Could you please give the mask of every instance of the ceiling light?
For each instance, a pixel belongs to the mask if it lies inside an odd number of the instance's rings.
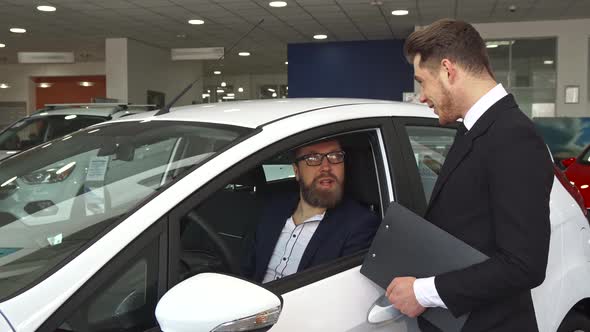
[[[78,82],[79,85],[85,87],[90,87],[94,85],[94,83],[93,82],[83,81],[82,82]]]
[[[287,2],[283,1],[271,1],[269,4],[269,6],[277,8],[284,7],[288,6],[287,5]]]
[[[409,14],[409,11],[407,10],[394,10],[393,12],[392,10],[392,15],[397,16],[404,16]]]
[[[197,19],[192,19],[188,21],[189,24],[196,25],[201,25],[205,23],[203,20]]]
[[[288,65],[288,61],[285,61],[285,65]]]
[[[44,82],[42,82],[37,84],[37,86],[40,88],[50,88],[52,85],[52,83]]]
[[[275,91],[272,95],[273,98],[276,98],[277,97],[277,93]]]
[[[231,97],[235,97],[235,94],[233,93],[228,93],[227,96]]]
[[[227,86],[226,82],[221,82],[221,87],[226,87]]]
[[[318,35],[314,35],[313,38],[318,40],[322,40],[327,38],[327,35],[321,34],[316,34]]]
[[[496,48],[499,46],[496,44],[486,44],[486,47],[489,48]]]
[[[215,91],[218,93],[224,93],[224,90],[223,89],[219,89]]]
[[[275,92],[275,89],[270,88],[266,89],[270,92]]]
[[[17,33],[26,33],[26,29],[20,28],[10,28],[10,32]]]
[[[10,86],[4,83],[1,83],[0,85],[0,89],[5,89],[10,88]]]
[[[245,90],[241,87],[239,87],[238,89],[238,93],[239,91],[240,93],[244,91]]]
[[[543,63],[546,65],[550,65],[554,64],[554,61],[552,60],[545,60]]]
[[[52,12],[56,11],[56,7],[45,5],[39,5],[41,6],[37,6],[37,10],[45,12]]]
[[[221,73],[221,71],[214,71],[213,74],[218,75],[222,74]]]
[[[0,43],[0,48],[2,48],[6,47],[6,45],[2,43]]]
[[[211,93],[211,90],[209,89],[208,88],[207,93]]]
[[[206,93],[202,94],[202,98],[204,98],[202,99],[210,97],[210,94]]]
[[[250,52],[239,52],[238,55],[241,56],[245,56],[243,57],[247,56],[250,56]]]

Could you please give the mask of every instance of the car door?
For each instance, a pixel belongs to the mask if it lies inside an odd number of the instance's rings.
[[[263,285],[268,289],[283,298],[283,308],[278,322],[270,331],[400,331],[416,331],[415,322],[406,320],[391,322],[377,326],[367,323],[367,312],[384,291],[360,273],[360,265],[366,253],[366,250],[354,255],[338,259]],[[335,135],[350,135],[366,133],[371,142],[373,156],[369,163],[376,169],[379,185],[380,196],[377,211],[381,217],[385,206],[394,199],[414,208],[412,199],[408,194],[407,183],[402,166],[398,169],[390,163],[402,164],[400,149],[387,149],[385,144],[396,145],[392,140],[392,125],[389,118],[375,118],[348,121],[316,128],[288,138],[266,148],[242,161],[190,197],[170,213],[171,235],[184,228],[182,220],[191,210],[206,217],[213,229],[226,213],[222,208],[238,207],[238,203],[217,204],[219,213],[203,213],[203,206],[209,205],[207,199],[216,196],[245,196],[263,191],[260,186],[252,186],[243,178],[248,171],[257,166],[266,170],[267,179],[271,186],[277,185],[277,177],[262,161],[269,160],[278,153],[295,147],[310,141]],[[187,276],[174,262],[184,261],[183,239],[170,238],[171,247],[169,287],[173,286]],[[228,235],[233,239],[240,238],[241,234],[228,234],[227,228],[220,226],[217,232],[222,237]],[[210,260],[205,264],[207,269],[220,265]],[[192,261],[202,260],[205,256],[201,254],[196,260],[193,256]],[[243,216],[244,213],[233,211],[235,216]],[[202,266],[191,270],[203,272]],[[231,251],[231,239],[227,239],[228,247]],[[230,222],[240,222],[234,217]],[[242,178],[242,182],[232,180]],[[391,172],[392,168],[396,169],[396,173]],[[221,192],[225,195],[215,195]]]

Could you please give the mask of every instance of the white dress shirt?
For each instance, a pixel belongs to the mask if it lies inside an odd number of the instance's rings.
[[[271,258],[267,267],[267,271],[263,280],[263,283],[269,282],[296,273],[305,250],[326,212],[313,216],[296,226],[292,217],[288,218],[283,228],[273,251]]]
[[[492,106],[501,99],[505,97],[507,93],[502,84],[498,84],[478,100],[468,111],[463,119],[463,123],[469,132],[480,117]],[[446,306],[440,297],[435,286],[435,277],[431,277],[427,278],[420,278],[415,281],[413,287],[416,298],[422,307],[438,307],[447,308]]]

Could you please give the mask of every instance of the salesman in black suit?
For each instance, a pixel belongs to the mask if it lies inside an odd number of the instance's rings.
[[[439,117],[439,122],[445,126],[463,118],[463,124],[448,154],[434,188],[425,217],[429,221],[489,256],[488,260],[464,269],[421,279],[410,277],[395,278],[388,288],[386,294],[394,306],[407,315],[413,317],[419,316],[428,307],[444,307],[456,316],[470,313],[462,331],[538,331],[530,290],[543,282],[547,264],[550,234],[549,200],[553,179],[552,165],[546,146],[535,130],[533,124],[519,108],[512,95],[496,82],[490,66],[485,44],[477,31],[466,22],[444,19],[411,34],[405,44],[406,57],[414,66],[416,80],[421,86],[421,102],[427,103]],[[436,331],[434,327],[424,320],[418,319],[422,331]]]
[[[325,140],[296,149],[293,167],[300,188],[299,193],[282,197],[276,197],[269,203],[260,223],[257,227],[254,241],[242,265],[242,271],[244,276],[258,282],[269,282],[322,263],[328,262],[334,259],[352,254],[369,247],[380,222],[378,218],[366,208],[353,200],[343,197],[345,174],[344,163],[345,153],[337,140]]]

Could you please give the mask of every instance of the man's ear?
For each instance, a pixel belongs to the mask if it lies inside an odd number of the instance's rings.
[[[299,172],[298,167],[296,163],[294,163],[292,164],[296,180],[299,181]]]
[[[445,58],[441,60],[440,66],[441,74],[443,79],[450,84],[453,84],[457,79],[458,73],[458,69],[455,63],[450,60],[446,58]]]

